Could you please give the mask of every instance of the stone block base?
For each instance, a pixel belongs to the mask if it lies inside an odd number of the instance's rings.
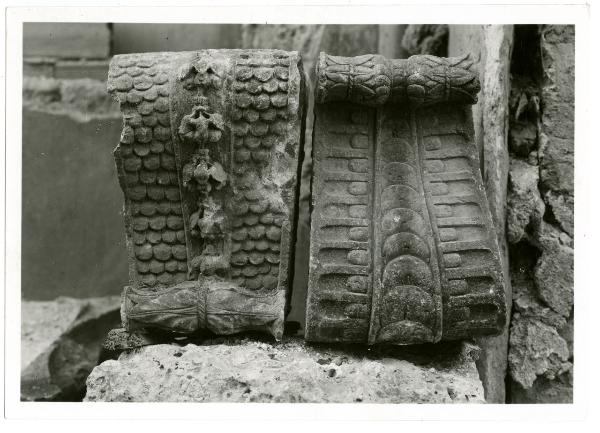
[[[426,403],[484,403],[483,388],[474,363],[480,349],[465,343],[442,344],[413,347],[368,348],[352,346],[339,346],[309,345],[296,338],[286,338],[280,343],[267,343],[248,339],[220,338],[199,344],[190,344],[183,346],[165,344],[150,346],[122,353],[118,360],[109,360],[97,366],[87,379],[87,393],[84,401],[239,402]]]

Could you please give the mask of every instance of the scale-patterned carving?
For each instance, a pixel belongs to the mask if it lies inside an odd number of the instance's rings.
[[[423,198],[423,184],[417,144],[412,137],[410,110],[390,105],[377,113],[382,119],[376,153],[379,177],[375,193],[378,199],[375,205],[376,220],[379,225],[375,235],[376,243],[375,267],[374,322],[371,328],[369,340],[373,342],[393,342],[397,344],[405,344],[436,341],[440,339],[441,313],[441,292],[438,266],[429,214]]]
[[[202,329],[221,334],[228,334],[249,330],[270,332],[277,340],[283,336],[286,300],[294,258],[293,244],[296,233],[296,202],[299,191],[305,99],[304,73],[298,53],[275,50],[201,50],[196,52],[120,55],[112,59],[108,87],[120,102],[124,117],[123,137],[115,152],[121,184],[125,194],[126,229],[130,255],[131,284],[124,289],[121,313],[124,328],[129,331],[141,328],[160,328],[174,332],[192,333]]]
[[[296,115],[288,103],[290,59],[288,53],[278,52],[273,55],[241,54],[235,58],[232,105],[231,109],[233,140],[234,190],[239,191],[233,198],[231,277],[242,286],[255,290],[260,288],[273,289],[278,286],[281,246],[282,226],[286,218],[286,207],[280,195],[274,193],[274,182],[268,182],[268,169],[274,155],[273,149],[280,144],[287,133],[289,119]]]
[[[119,58],[110,65],[108,89],[119,101],[124,120],[120,142],[115,151],[120,183],[125,195],[126,229],[129,251],[136,264],[130,267],[130,281],[146,286],[165,285],[185,281],[187,272],[187,255],[176,164],[173,149],[169,111],[169,79],[166,66],[159,56],[151,59],[143,55],[137,56],[133,55]]]

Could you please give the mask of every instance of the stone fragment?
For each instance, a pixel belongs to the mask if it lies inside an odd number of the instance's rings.
[[[389,60],[377,55],[366,55],[350,58],[332,56],[322,53],[318,64],[313,152],[314,170],[313,203],[310,268],[308,289],[306,338],[310,341],[412,344],[500,333],[506,321],[505,289],[497,240],[483,186],[473,134],[469,105],[476,102],[480,85],[469,58],[439,58],[431,56],[414,56],[406,60]],[[364,170],[354,172],[348,160],[365,160]],[[446,89],[442,93],[436,80],[443,74]],[[361,287],[359,277],[367,278],[366,290]],[[359,78],[362,85],[356,86],[354,80]]]
[[[525,389],[517,384],[513,385],[511,389],[511,400],[520,404],[573,404],[573,375],[570,371],[549,379],[543,376],[538,376],[532,387]]]
[[[539,179],[539,168],[536,166],[532,166],[520,160],[514,159],[510,163],[508,192],[507,215],[507,238],[510,243],[517,243],[525,236],[527,228],[534,229],[540,225],[545,209],[544,201],[541,199],[538,187]]]
[[[64,297],[60,297],[53,301],[22,301],[21,348],[21,401],[80,401],[85,393],[85,378],[98,363],[101,352],[102,342],[107,332],[119,322],[119,297],[77,299]]]
[[[249,340],[226,339],[197,345],[155,345],[124,353],[116,360],[106,361],[95,368],[88,378],[85,402],[159,402],[194,402],[371,403],[484,403],[483,391],[474,363],[478,350],[472,346],[457,344],[433,350],[424,355],[398,350],[367,350],[309,346],[298,339],[284,339],[282,343],[272,344]]]
[[[543,252],[535,267],[534,277],[539,297],[549,306],[555,311],[565,317],[570,315],[573,304],[573,297],[574,283],[573,279],[574,251],[572,247],[563,244],[561,240],[559,231],[548,224],[544,223],[541,227],[539,241],[542,247]]]
[[[559,224],[561,229],[570,237],[574,238],[574,198],[572,194],[564,194],[549,190],[544,194],[544,200],[550,208],[554,217]]]
[[[547,325],[535,319],[521,319],[515,318],[510,331],[510,349],[508,359],[511,377],[524,389],[530,389],[539,375],[551,380],[570,370],[572,366],[569,360],[569,349],[566,342],[553,327]]]
[[[294,245],[297,179],[296,175],[301,156],[305,83],[301,62],[297,53],[286,51],[203,50],[194,52],[123,55],[114,57],[109,70],[108,89],[121,104],[125,124],[123,135],[128,143],[121,142],[115,152],[120,183],[128,200],[125,207],[126,235],[130,249],[129,285],[124,289],[122,309],[123,327],[128,332],[157,328],[175,332],[192,333],[208,329],[216,333],[229,334],[251,329],[268,332],[280,339],[283,333],[285,295],[289,288]],[[270,272],[278,277],[276,281],[262,276]],[[273,116],[260,116],[266,109],[272,109]],[[270,93],[264,89],[275,84]],[[132,94],[137,102],[129,101]]]
[[[573,218],[574,204],[574,80],[575,51],[574,49],[575,29],[573,25],[546,25],[541,27],[540,43],[544,82],[541,87],[542,113],[539,149],[540,171],[540,178],[542,185],[547,192],[545,198],[562,229],[572,237],[574,230]]]

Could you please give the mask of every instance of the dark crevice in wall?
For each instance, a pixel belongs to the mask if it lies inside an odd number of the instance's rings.
[[[550,99],[551,110],[567,109],[556,104],[558,100],[552,90],[555,83],[548,82],[548,78],[568,81],[570,77],[565,68],[552,70],[556,57],[542,59],[550,51],[552,55],[561,50],[568,49],[563,41],[556,42],[544,40],[544,32],[569,33],[561,26],[515,25],[513,54],[511,60],[511,76],[509,132],[509,150],[510,162],[507,211],[507,233],[509,245],[509,263],[513,293],[513,305],[509,335],[509,371],[506,382],[507,403],[559,403],[572,401],[572,311],[569,316],[569,298],[572,294],[568,276],[572,269],[572,240],[561,226],[561,219],[565,218],[565,202],[558,201],[560,206],[558,215],[551,200],[562,200],[561,191],[555,191],[555,185],[561,184],[560,174],[555,167],[556,143],[549,134],[547,121],[544,111],[544,98]],[[567,124],[569,113],[565,112]]]

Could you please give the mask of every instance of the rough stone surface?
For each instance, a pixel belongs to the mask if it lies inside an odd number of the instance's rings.
[[[509,201],[508,232],[511,245],[511,272],[514,296],[509,355],[510,377],[510,401],[516,403],[572,403],[573,331],[573,272],[574,248],[573,206],[574,26],[517,26],[515,36],[520,41],[513,56],[513,86],[511,98],[511,129],[517,130],[512,135]],[[522,133],[534,127],[536,133]]]
[[[429,25],[417,24],[412,24],[407,26],[401,41],[402,46],[406,51],[408,56],[420,54],[429,54],[439,56],[448,56],[448,44],[449,30],[448,25],[440,24]]]
[[[512,292],[509,282],[508,261],[508,250],[504,231],[506,218],[507,184],[509,162],[508,151],[508,106],[510,78],[510,55],[513,42],[513,25],[451,25],[449,32],[448,55],[455,56],[471,53],[482,82],[482,89],[478,102],[473,108],[473,117],[476,143],[480,152],[484,184],[497,235],[497,239],[500,249],[506,291],[507,315],[509,315]],[[508,327],[501,335],[477,340],[482,349],[482,354],[478,362],[478,366],[486,392],[487,401],[495,403],[504,403],[506,399],[505,378],[507,369]]]
[[[507,210],[507,238],[510,243],[518,243],[526,234],[526,230],[529,226],[536,227],[540,224],[545,210],[545,205],[543,200],[541,199],[538,187],[539,179],[539,170],[537,166],[533,166],[521,160],[516,159],[512,159],[510,167],[508,203]]]
[[[561,374],[570,370],[572,364],[568,362],[569,350],[565,340],[560,336],[554,327],[545,324],[537,320],[528,318],[524,319],[517,317],[511,329],[509,362],[511,366],[511,377],[517,381],[526,389],[530,388],[538,376],[543,376],[551,380]]]
[[[540,178],[542,186],[546,191],[546,200],[560,226],[569,236],[573,238],[574,188],[574,91],[575,61],[574,54],[575,26],[548,26],[542,27],[540,38],[541,60],[544,73],[541,91],[542,109],[539,150]]]
[[[572,370],[557,376],[553,375],[551,380],[543,376],[538,376],[531,388],[525,389],[518,387],[514,387],[511,391],[511,401],[519,404],[528,403],[534,403],[538,404],[543,403],[553,404],[566,403],[571,403],[573,400],[573,379]]]
[[[122,354],[119,359],[106,361],[95,368],[88,378],[85,402],[131,401],[136,402],[165,401],[182,402],[246,402],[381,403],[484,403],[483,392],[473,359],[477,352],[477,347],[458,344],[443,348],[429,348],[429,353],[421,356],[411,355],[400,350],[386,351],[310,346],[298,339],[287,339],[277,345],[245,339],[197,346],[192,344],[181,347],[173,345],[155,345]]]
[[[85,379],[98,362],[104,337],[107,331],[119,322],[119,297],[78,299],[62,297],[52,301],[22,301],[21,348],[21,399],[27,401],[71,401],[81,399],[85,392]]]
[[[535,283],[538,289],[538,295],[543,302],[555,311],[565,317],[569,317],[573,304],[573,281],[574,251],[568,237],[560,237],[560,232],[548,224],[543,223],[540,228],[538,238],[543,252],[536,266],[534,276]]]

